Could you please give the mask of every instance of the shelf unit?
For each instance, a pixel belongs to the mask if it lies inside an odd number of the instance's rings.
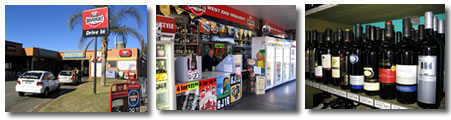
[[[381,99],[378,95],[372,96],[365,95],[362,91],[362,93],[353,93],[349,91],[351,90],[344,90],[339,87],[340,86],[327,85],[313,81],[309,80],[305,80],[305,84],[314,88],[316,88],[325,92],[326,92],[352,100],[369,106],[381,109],[423,109],[416,104],[417,103],[411,104],[402,104],[397,102],[396,99],[391,100],[387,100]],[[444,97],[439,108],[440,109],[444,109],[445,107],[445,99]]]
[[[199,28],[199,26],[195,24],[193,24],[185,23],[186,20],[179,20],[176,22],[177,28],[176,37],[174,43],[174,52],[176,57],[179,56],[184,56],[188,55],[193,52],[196,53],[199,48],[198,47],[200,39]],[[195,39],[197,40],[194,42],[189,42],[179,41],[182,40],[188,40],[192,41]],[[180,32],[179,28],[180,29],[184,29],[187,31],[185,32]],[[190,49],[192,49],[189,47],[193,47],[195,49],[189,52],[187,51]],[[193,27],[196,31],[194,34],[193,31],[190,31]],[[180,49],[183,52],[179,52]],[[182,18],[176,18],[179,19],[184,19]]]

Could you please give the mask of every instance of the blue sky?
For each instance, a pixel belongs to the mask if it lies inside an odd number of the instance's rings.
[[[5,36],[6,40],[15,42],[22,43],[24,48],[27,47],[37,47],[51,50],[64,51],[80,50],[78,40],[82,33],[82,25],[79,24],[71,31],[68,26],[69,18],[74,14],[82,12],[83,10],[92,9],[94,6],[84,5],[7,5],[5,8],[6,13],[5,18]],[[143,19],[143,23],[140,28],[137,25],[135,20],[128,19],[124,19],[122,24],[136,28],[144,37],[144,38],[147,43],[147,6],[143,5],[135,6],[140,12]],[[140,44],[135,37],[128,36],[127,48],[140,48]],[[111,34],[109,38],[110,39],[108,47],[110,48],[114,48],[114,40]],[[130,6],[112,6],[110,9],[126,7]],[[98,49],[100,49],[100,38],[98,38]],[[93,44],[92,44],[89,49],[94,49]]]

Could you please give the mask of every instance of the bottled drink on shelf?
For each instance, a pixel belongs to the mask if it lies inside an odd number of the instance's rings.
[[[309,64],[310,78],[310,80],[316,80],[315,67],[316,69],[316,60],[317,44],[317,32],[318,31],[314,30],[312,32],[311,39],[312,37],[311,42],[311,46],[309,54],[310,54],[309,56],[309,60],[311,60],[308,62],[312,64]]]
[[[321,57],[322,59],[323,49],[323,42],[324,44],[322,37],[322,33],[318,33],[317,36],[317,40],[318,40],[316,49],[315,58],[318,58],[316,59],[315,60],[315,78],[317,82],[323,82],[323,70],[322,61]]]
[[[349,58],[351,54],[351,47],[350,47],[352,39],[352,31],[349,29],[345,29],[343,43],[342,47],[342,51],[340,61],[340,87],[343,89],[349,89],[350,85],[349,84],[349,73],[351,68],[350,67],[350,62]]]
[[[445,44],[446,46],[445,41],[445,34],[444,30],[445,32],[444,20],[439,20],[438,27],[438,36],[437,36],[440,41],[442,42],[445,47],[446,47]]]
[[[333,52],[332,49],[333,46],[331,45],[332,43],[332,30],[328,28],[324,33],[325,35],[323,43],[322,50],[321,58],[322,62],[323,74],[323,84],[327,84],[331,83],[332,79],[332,70],[331,72],[332,66],[331,57]]]
[[[364,64],[363,71],[365,79],[364,80],[364,91],[366,95],[378,95],[380,86],[379,84],[378,77],[378,56],[377,52],[379,48],[379,44],[377,39],[376,41],[376,36],[377,36],[375,27],[369,27],[371,28],[367,30],[367,34],[369,34],[369,39],[368,39],[366,44],[367,44],[366,48],[364,48],[363,56],[365,60],[363,64]]]
[[[333,41],[333,45],[332,62],[332,84],[336,86],[339,86],[340,84],[341,73],[340,71],[341,67],[340,66],[341,62],[340,62],[342,54],[342,49],[341,42],[343,38],[343,30],[341,29],[337,29],[337,32],[335,32]]]
[[[306,31],[306,35],[305,50],[305,79],[309,79],[310,78],[309,74],[310,75],[309,69],[310,71],[309,65],[310,67],[309,62],[310,50],[312,46],[310,43],[311,43],[311,33],[310,31]]]
[[[393,99],[395,98],[396,88],[396,77],[395,54],[394,43],[395,45],[394,37],[393,26],[391,21],[386,21],[385,24],[385,29],[384,36],[382,40],[383,42],[379,49],[378,55],[379,54],[378,60],[379,64],[379,73],[380,91],[379,96],[383,99]]]
[[[425,29],[425,37],[420,47],[420,51],[418,57],[418,90],[417,103],[420,107],[425,108],[438,108],[442,99],[443,83],[443,63],[441,57],[443,50],[442,46],[439,40],[434,37],[433,24],[434,24],[433,17],[433,12],[426,12],[424,17]]]
[[[398,46],[397,51],[396,74],[396,98],[398,102],[405,104],[410,104],[415,103],[416,99],[417,81],[417,69],[418,61],[417,48],[411,43],[413,43],[411,38],[411,23],[410,18],[404,18],[403,21],[403,40],[396,46]]]
[[[362,50],[362,28],[361,24],[356,24],[355,27],[355,38],[351,45],[351,55],[349,56],[350,66],[350,73],[349,77],[351,88],[351,92],[353,92],[358,93],[363,92],[364,79],[363,70],[363,65],[364,57],[362,57],[363,53],[362,55],[363,48]]]

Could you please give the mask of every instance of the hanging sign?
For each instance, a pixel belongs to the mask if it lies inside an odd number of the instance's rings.
[[[161,13],[163,13],[164,16],[169,16],[170,12],[170,5],[160,5],[160,9]]]
[[[184,9],[179,7],[180,6],[176,5],[175,8],[176,13],[179,15],[184,12]]]
[[[171,17],[159,16],[158,14],[156,17],[156,23],[161,25],[160,26],[161,32],[170,33],[175,33],[176,31],[176,26],[175,19]]]
[[[269,32],[277,35],[285,35],[285,30],[277,26],[266,21],[264,21],[264,25],[270,26],[269,27]]]
[[[221,19],[233,22],[247,26],[251,29],[253,29],[255,26],[255,17],[225,5],[188,5],[184,7],[186,8],[184,9],[191,11],[194,15],[199,16],[205,15]]]
[[[83,32],[83,37],[91,37],[96,36],[107,35],[109,31],[108,18],[108,7],[103,7],[105,8],[100,8],[83,11],[82,15],[83,27],[82,26]]]

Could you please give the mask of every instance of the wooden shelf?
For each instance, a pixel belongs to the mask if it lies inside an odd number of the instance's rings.
[[[372,96],[365,95],[362,91],[362,93],[353,93],[349,91],[351,90],[344,90],[339,87],[340,86],[326,85],[314,81],[306,80],[305,79],[305,84],[312,87],[319,89],[325,92],[329,92],[329,93],[349,99],[366,105],[381,109],[424,109],[420,107],[415,103],[411,104],[402,104],[396,101],[396,99],[390,100],[385,100],[379,97],[378,95]],[[444,109],[445,107],[445,98],[443,98],[440,106],[439,109]]]

